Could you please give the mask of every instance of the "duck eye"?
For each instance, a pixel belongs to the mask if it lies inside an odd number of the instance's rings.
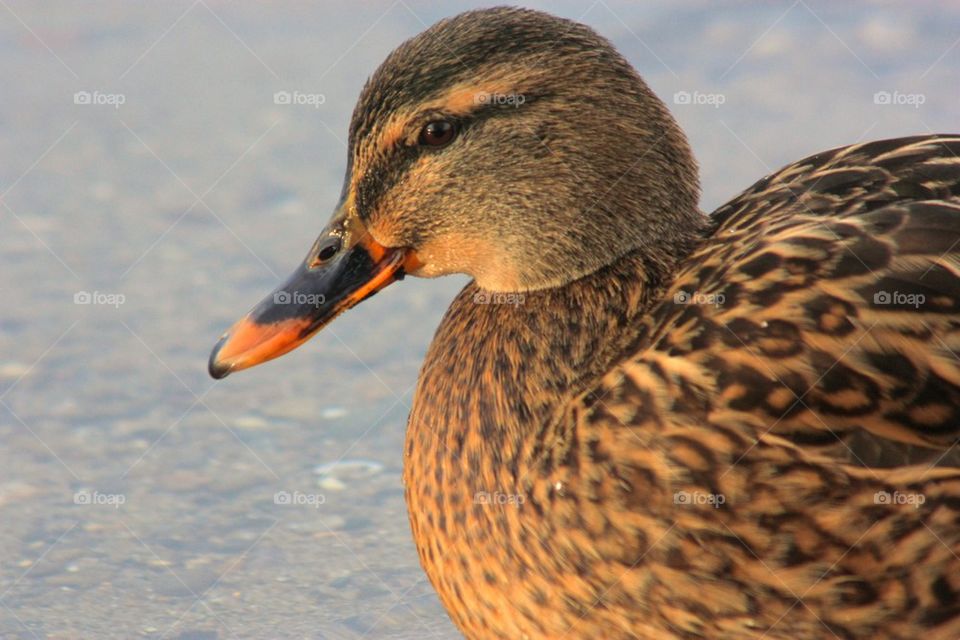
[[[456,127],[449,121],[443,120],[431,121],[423,127],[420,133],[419,140],[420,145],[437,147],[446,145],[453,140],[456,135]]]

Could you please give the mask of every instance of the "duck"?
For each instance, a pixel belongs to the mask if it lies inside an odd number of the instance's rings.
[[[687,139],[667,108],[611,43],[583,24],[532,10],[503,7],[471,11],[441,21],[396,48],[367,80],[351,118],[346,179],[334,214],[293,274],[222,336],[210,356],[209,371],[215,379],[273,359],[303,344],[337,316],[405,276],[467,275],[471,280],[451,303],[427,352],[406,428],[403,480],[411,530],[423,569],[456,627],[468,638],[792,639],[952,639],[960,637],[960,184],[960,135],[933,134],[852,144],[810,156],[770,174],[709,215],[699,210],[698,168]]]

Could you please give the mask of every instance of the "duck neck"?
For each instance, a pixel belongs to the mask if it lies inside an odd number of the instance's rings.
[[[552,423],[551,415],[611,367],[630,346],[642,338],[643,325],[639,318],[675,267],[675,260],[654,262],[638,250],[595,272],[561,287],[525,293],[491,294],[470,283],[455,299],[439,327],[424,363],[408,425],[405,467],[408,480],[419,477],[432,467],[433,474],[460,474],[483,468],[497,474],[516,474],[527,442]],[[511,478],[498,477],[503,487]]]

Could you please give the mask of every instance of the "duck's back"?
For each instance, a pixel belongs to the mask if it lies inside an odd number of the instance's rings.
[[[737,638],[764,633],[767,638],[955,638],[960,636],[960,479],[955,446],[960,426],[960,138],[928,136],[855,145],[813,156],[771,175],[716,212],[714,233],[692,256],[647,315],[644,345],[569,409],[568,433],[593,433],[601,440],[629,433],[634,440],[604,451],[614,460],[606,472],[623,477],[624,495],[634,495],[650,547],[628,574],[640,576],[645,625],[653,618],[680,637]]]
[[[586,304],[583,313],[608,313],[621,339],[606,343],[627,350],[601,371],[513,381],[526,370],[550,372],[549,352],[531,348],[491,355],[473,325],[486,323],[493,344],[512,343],[520,325],[497,329],[497,310],[455,303],[426,360],[408,432],[406,479],[411,520],[424,567],[455,620],[470,637],[725,638],[957,638],[960,632],[960,470],[953,465],[960,418],[960,227],[960,138],[930,136],[857,145],[820,154],[770,175],[714,214],[712,234],[654,291],[632,295],[625,279],[620,313]],[[470,497],[478,486],[492,493],[489,504]],[[501,433],[484,416],[511,423]],[[575,331],[582,320],[555,318]],[[451,349],[457,327],[466,343]],[[552,398],[545,408],[529,398]]]
[[[860,144],[825,152],[796,163],[764,179],[713,214],[714,233],[691,258],[646,318],[649,342],[636,359],[672,356],[711,372],[711,410],[729,410],[740,419],[751,418],[763,432],[788,437],[806,449],[866,467],[886,467],[941,458],[960,436],[960,201],[960,137],[924,136]]]

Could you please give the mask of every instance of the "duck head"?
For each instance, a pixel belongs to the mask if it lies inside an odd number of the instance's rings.
[[[428,277],[454,273],[469,274],[483,290],[517,292],[559,287],[610,264],[631,251],[644,250],[652,263],[667,263],[704,223],[697,207],[699,192],[696,166],[686,139],[663,104],[611,44],[584,25],[531,10],[499,8],[469,12],[440,22],[394,50],[366,84],[351,119],[346,181],[333,216],[292,276],[224,334],[210,357],[209,372],[217,379],[291,351],[342,312],[407,274]]]

